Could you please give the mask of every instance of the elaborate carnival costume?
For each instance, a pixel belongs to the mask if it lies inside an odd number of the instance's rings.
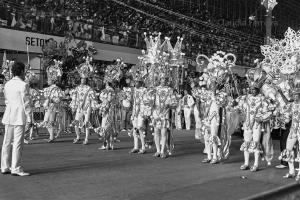
[[[264,83],[264,76],[265,72],[261,69],[258,68],[253,70],[249,70],[247,76],[250,81],[250,92],[239,104],[239,109],[241,110],[244,117],[244,122],[243,126],[244,134],[244,142],[242,145],[240,150],[244,152],[244,156],[245,162],[239,169],[244,170],[249,169],[249,163],[249,159],[250,153],[254,153],[254,159],[255,157],[254,165],[250,168],[253,172],[258,170],[259,163],[259,159],[260,155],[264,153],[264,149],[261,143],[261,138],[266,130],[267,131],[270,132],[270,122],[273,112],[275,108],[271,103],[264,95],[259,93],[263,83]],[[255,72],[252,75],[248,75],[253,72]]]
[[[289,93],[288,84],[284,87],[278,83],[277,87],[281,90],[275,90],[276,99],[280,106],[279,115],[281,119],[281,124],[285,125],[284,124],[290,121],[290,116],[292,119],[291,126],[289,134],[286,143],[286,149],[282,151],[281,155],[278,159],[288,162],[289,169],[289,173],[284,176],[284,178],[291,178],[295,177],[294,162],[299,162],[299,148],[296,149],[296,155],[294,149],[293,149],[298,140],[298,146],[299,144],[299,104],[300,102],[299,97],[300,89],[299,91],[300,81],[299,72],[300,68],[299,63],[300,31],[296,32],[289,27],[285,34],[285,38],[281,40],[276,40],[271,39],[270,44],[262,46],[261,49],[262,53],[265,57],[262,63],[265,70],[271,74],[274,74],[280,77],[283,75],[289,77],[288,80],[293,78],[293,81],[290,81],[293,95],[294,103],[289,103],[288,101],[284,101],[284,97],[288,97],[288,91]],[[300,180],[300,175],[299,171],[296,177],[296,181]]]
[[[200,77],[201,81],[199,81],[199,86],[201,87],[198,87],[198,83],[194,83],[194,82],[191,83],[192,91],[192,95],[195,99],[195,104],[193,108],[193,112],[195,120],[195,138],[198,139],[202,139],[203,137],[201,129],[202,125],[203,116],[205,108],[208,106],[208,99],[209,97],[207,88],[207,80],[204,80],[204,76],[203,75]]]
[[[36,109],[40,108],[40,95],[39,91],[33,88],[32,85],[36,80],[37,82],[37,77],[35,73],[29,72],[28,71],[25,75],[25,83],[26,81],[29,85],[29,91],[31,99],[31,105],[32,109]],[[28,138],[29,136],[29,140],[33,140],[35,138],[39,136],[36,133],[34,136],[34,126],[31,126],[29,132]],[[34,116],[34,112],[32,112],[32,123],[35,124]],[[27,136],[26,134],[25,138]]]
[[[179,90],[179,83],[180,69],[183,69],[183,60],[184,53],[181,52],[182,38],[178,37],[174,49],[170,42],[170,38],[165,37],[165,42],[161,43],[160,32],[157,37],[150,36],[149,38],[145,37],[145,41],[147,46],[147,51],[143,53],[142,63],[147,69],[147,78],[145,82],[147,86],[154,90],[154,96],[149,92],[151,99],[155,99],[154,101],[152,119],[152,124],[154,128],[154,138],[157,152],[153,156],[165,158],[167,156],[166,151],[170,155],[173,147],[172,140],[172,116],[171,111],[176,109],[179,101],[178,96],[174,93],[172,88],[166,86],[166,77],[168,77],[168,84],[172,85],[173,88]],[[167,151],[164,150],[167,146]]]
[[[197,64],[200,58],[205,58],[208,62],[207,68],[205,70],[205,78],[204,75],[201,79],[202,82],[201,85],[208,85],[208,90],[203,89],[196,93],[195,96],[199,96],[201,104],[203,114],[200,113],[203,117],[201,125],[201,130],[204,135],[205,146],[205,150],[207,154],[207,158],[202,161],[205,163],[209,163],[213,164],[217,163],[222,159],[226,159],[229,154],[229,148],[231,141],[231,135],[227,132],[228,126],[228,122],[226,121],[227,113],[226,109],[228,102],[228,93],[226,90],[230,87],[228,83],[229,81],[229,74],[231,66],[235,64],[236,59],[233,54],[227,54],[219,51],[210,58],[204,55],[199,55],[197,58]]]
[[[146,88],[142,86],[142,81],[140,80],[136,80],[136,83],[134,88],[133,99],[133,107],[132,114],[131,118],[133,127],[132,134],[134,141],[134,146],[130,153],[140,153],[142,154],[146,152],[145,141],[146,134],[145,127],[144,111],[145,106],[143,104],[143,99],[145,95],[147,89]],[[139,138],[141,142],[141,149],[139,149],[139,145],[138,142]]]
[[[153,155],[156,157],[166,158],[167,154],[166,153],[167,137],[167,129],[169,129],[172,125],[170,121],[170,115],[171,97],[173,93],[173,89],[167,86],[166,85],[166,77],[162,77],[161,82],[161,84],[155,88],[156,92],[155,95],[154,108],[152,116],[152,122],[154,129],[154,139],[156,147],[156,153]]]
[[[49,143],[54,141],[54,129],[57,128],[56,124],[55,124],[57,113],[59,110],[61,99],[63,95],[62,91],[56,84],[59,80],[62,75],[62,71],[60,67],[61,63],[60,61],[54,60],[54,65],[50,65],[47,69],[47,73],[48,83],[49,87],[44,88],[42,91],[44,98],[45,102],[44,100],[43,106],[45,110],[45,114],[43,122],[38,125],[41,126],[46,127],[50,135],[48,142],[50,142]]]
[[[290,113],[292,120],[291,128],[288,136],[286,144],[286,148],[281,154],[279,158],[280,159],[285,161],[288,162],[289,168],[289,173],[288,173],[283,177],[286,178],[291,178],[295,177],[295,173],[294,162],[296,162],[300,163],[300,153],[299,149],[300,139],[300,74],[299,72],[294,80],[293,89],[294,102],[290,105],[288,112]],[[300,179],[300,171],[298,171],[298,173],[295,180],[299,181]],[[296,150],[294,148],[297,142],[298,142]]]
[[[75,116],[75,120],[74,120],[71,125],[75,127],[76,137],[73,142],[75,144],[79,143],[80,137],[80,129],[84,129],[85,131],[85,139],[83,142],[84,145],[88,144],[88,140],[90,133],[90,129],[92,129],[92,126],[90,121],[91,111],[96,108],[97,104],[94,91],[88,84],[87,86],[87,79],[92,75],[93,71],[93,67],[90,63],[92,58],[88,57],[87,56],[86,61],[86,62],[81,64],[77,69],[79,74],[81,78],[81,82],[80,85],[75,88],[71,93],[72,100],[70,106],[73,112],[76,112]]]
[[[119,96],[117,95],[117,91],[113,88],[115,83],[120,80],[122,74],[120,62],[115,65],[111,65],[107,66],[105,73],[104,82],[106,83],[104,91],[103,89],[99,95],[100,103],[99,108],[99,112],[102,116],[101,127],[96,128],[95,131],[103,138],[104,142],[103,146],[98,149],[114,150],[114,142],[119,132],[119,129],[117,124],[117,120],[119,112]]]

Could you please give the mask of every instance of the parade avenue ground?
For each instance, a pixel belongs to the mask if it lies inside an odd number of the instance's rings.
[[[238,168],[243,162],[243,153],[239,151],[242,140],[240,136],[234,136],[231,148],[231,157],[226,161],[217,165],[204,164],[200,161],[206,156],[202,153],[204,145],[194,139],[194,131],[175,131],[174,135],[175,141],[175,150],[173,155],[166,159],[156,158],[152,156],[154,152],[154,147],[143,155],[128,153],[132,147],[132,139],[128,137],[126,133],[120,135],[120,142],[115,145],[116,149],[112,151],[97,149],[102,145],[95,134],[91,136],[90,145],[72,144],[74,135],[64,135],[54,143],[47,143],[43,138],[33,141],[30,145],[25,145],[23,155],[23,165],[26,172],[33,174],[28,177],[17,177],[9,175],[0,175],[0,200],[120,200],[197,200],[205,199],[212,200],[231,200],[247,198],[257,194],[296,183],[294,179],[283,179],[282,176],[287,173],[289,169],[276,169],[275,165],[279,164],[278,158],[279,152],[278,140],[274,140],[276,152],[271,167],[267,167],[263,161],[258,172],[242,171]],[[1,145],[4,136],[1,136]]]

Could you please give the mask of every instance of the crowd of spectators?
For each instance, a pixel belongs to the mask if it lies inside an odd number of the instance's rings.
[[[159,7],[154,7],[132,0],[126,0],[120,1],[131,7],[127,7],[112,0],[19,0],[4,1],[0,1],[0,25],[30,31],[63,36],[68,32],[72,32],[77,38],[102,42],[106,42],[138,48],[146,48],[143,39],[143,32],[150,32],[154,33],[158,31],[162,32],[163,37],[167,36],[175,38],[178,36],[184,37],[183,51],[190,57],[194,58],[199,53],[211,54],[218,50],[234,53],[238,56],[238,64],[243,65],[250,65],[260,54],[259,43],[250,35],[238,38],[236,33],[231,32],[221,29],[211,28],[190,19],[180,16],[185,15],[209,22],[211,20],[204,0],[199,7],[191,6],[192,11],[187,9],[183,5],[182,9],[177,9],[176,13],[168,12],[160,9],[166,9],[172,12],[172,1],[163,0],[159,1],[152,0],[146,1]]]

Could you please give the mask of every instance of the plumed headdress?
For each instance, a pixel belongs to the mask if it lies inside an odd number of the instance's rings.
[[[25,82],[29,83],[33,83],[37,81],[37,75],[35,73],[28,71],[27,71],[25,75]]]
[[[90,76],[94,73],[94,69],[93,66],[89,63],[92,61],[92,57],[86,57],[85,60],[85,62],[79,65],[77,69],[79,74],[81,78],[87,78],[92,77]]]
[[[62,62],[57,60],[52,60],[54,61],[54,65],[50,65],[47,69],[46,71],[47,73],[47,77],[48,79],[54,81],[52,82],[56,82],[62,75],[62,71],[61,66]]]
[[[5,77],[6,82],[7,81],[11,79],[12,77],[11,68],[14,63],[14,61],[6,60],[7,61],[3,61],[2,68],[2,73]]]
[[[126,65],[121,59],[117,59],[116,61],[117,63],[113,65],[108,65],[105,71],[104,83],[105,82],[111,82],[111,83],[115,81],[120,81],[120,80],[122,76],[122,70]]]

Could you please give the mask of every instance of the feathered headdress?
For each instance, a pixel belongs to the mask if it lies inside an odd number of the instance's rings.
[[[105,82],[109,82],[120,81],[120,80],[122,76],[122,67],[123,69],[125,65],[126,66],[121,60],[122,59],[117,59],[117,63],[114,65],[108,65],[105,71],[104,83]]]
[[[85,60],[85,62],[79,65],[79,68],[78,66],[77,70],[81,78],[88,78],[93,74],[94,70],[93,66],[89,63],[92,61],[92,57],[86,57]]]
[[[60,66],[61,66],[62,62],[57,60],[52,60],[54,61],[54,65],[50,65],[47,69],[47,71],[46,69],[48,79],[53,81],[54,82],[58,80],[62,75],[62,70]]]

